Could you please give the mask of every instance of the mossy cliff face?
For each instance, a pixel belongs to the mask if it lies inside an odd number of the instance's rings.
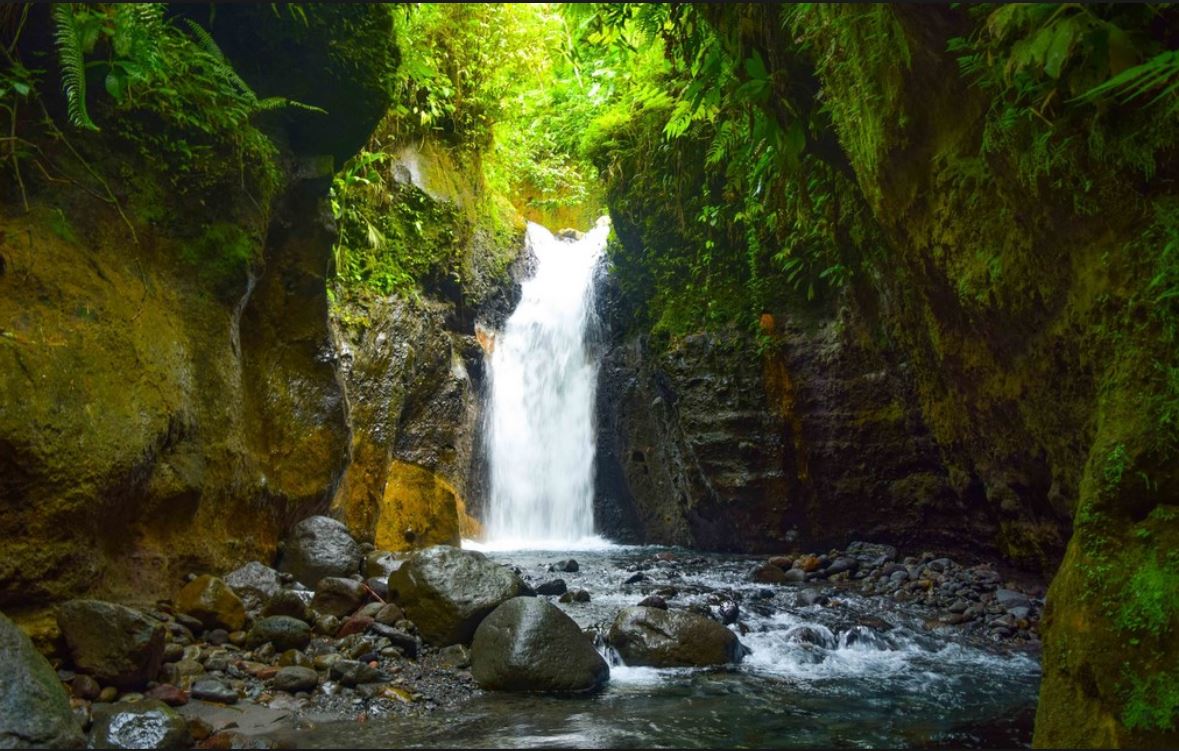
[[[1175,125],[1158,111],[1129,109],[1101,118],[1062,107],[1052,128],[1028,111],[1007,118],[1005,101],[961,76],[949,39],[969,36],[978,21],[962,10],[895,7],[817,6],[807,40],[827,111],[855,181],[850,199],[863,204],[872,226],[860,228],[876,248],[843,292],[817,305],[802,305],[787,288],[766,310],[774,320],[759,336],[750,320],[739,330],[745,354],[722,356],[696,341],[710,334],[651,337],[631,299],[614,317],[625,332],[608,358],[606,392],[630,401],[609,426],[602,455],[623,467],[615,475],[634,502],[614,518],[669,539],[761,548],[797,528],[800,542],[875,532],[915,546],[961,546],[966,540],[1024,567],[1054,572],[1044,622],[1044,673],[1035,739],[1040,746],[1174,746],[1179,740],[1179,656],[1173,635],[1179,626],[1179,477],[1176,432],[1179,410],[1178,288],[1179,206],[1174,189]],[[643,169],[683,186],[695,169],[682,152],[673,171],[659,162],[672,148],[634,158],[607,191],[618,237],[616,267],[626,273],[658,247],[669,257],[692,241],[680,216],[655,205]],[[769,470],[784,472],[785,482],[725,501],[729,477],[769,476]],[[729,516],[780,525],[771,532],[731,532],[711,522]],[[727,409],[748,423],[729,433],[701,419]],[[656,281],[646,302],[676,294]],[[641,153],[649,134],[622,140]],[[665,446],[653,467],[647,445]],[[754,436],[742,454],[737,439]]]
[[[342,345],[343,367],[353,429],[351,460],[333,500],[333,508],[358,536],[386,550],[404,550],[451,543],[480,534],[477,517],[485,499],[485,475],[479,443],[485,349],[519,297],[519,281],[526,272],[520,221],[516,216],[489,216],[475,209],[488,206],[476,165],[459,166],[446,148],[426,140],[391,148],[396,158],[382,174],[386,189],[379,194],[415,211],[404,218],[397,209],[380,209],[383,233],[395,245],[386,252],[415,262],[417,288],[385,294],[357,281],[338,283],[332,321]],[[429,224],[421,220],[422,231],[411,225],[416,217],[429,217]]]
[[[298,151],[280,151],[270,190],[258,190],[264,166],[211,158],[202,174],[190,176],[184,201],[169,196],[175,176],[140,157],[119,135],[128,131],[110,119],[101,134],[68,136],[87,167],[56,139],[43,143],[49,174],[64,173],[71,186],[102,179],[123,212],[87,191],[26,177],[30,212],[7,200],[0,222],[0,597],[0,607],[10,611],[84,594],[148,599],[171,592],[184,571],[228,568],[250,558],[270,559],[285,527],[309,513],[325,509],[348,456],[349,431],[343,392],[333,360],[324,284],[333,233],[325,199],[332,172],[329,144],[302,141]],[[359,110],[388,104],[381,80],[348,81],[366,92],[357,102]],[[329,87],[354,73],[343,64],[304,71]],[[341,20],[325,12],[316,29],[346,45]],[[299,61],[299,46],[291,45],[269,64],[288,69]],[[267,28],[281,36],[285,26],[276,20]]]

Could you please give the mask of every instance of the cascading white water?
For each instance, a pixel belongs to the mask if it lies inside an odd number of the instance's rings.
[[[489,363],[490,399],[486,436],[491,484],[485,543],[494,547],[555,548],[590,543],[593,539],[594,406],[598,365],[589,353],[586,340],[594,318],[593,271],[604,249],[609,227],[604,219],[577,241],[559,240],[543,227],[529,223],[526,237],[537,263],[535,276],[523,283],[520,302],[496,340]]]

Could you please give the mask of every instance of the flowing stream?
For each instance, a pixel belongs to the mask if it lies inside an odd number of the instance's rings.
[[[536,274],[522,285],[522,298],[495,342],[490,364],[490,401],[486,435],[491,482],[486,544],[495,548],[577,547],[593,540],[593,473],[595,446],[593,415],[598,367],[586,348],[594,317],[593,277],[610,229],[605,220],[579,239],[560,239],[538,224],[529,223],[526,240],[537,261]]]
[[[589,698],[483,692],[454,710],[413,717],[368,717],[368,722],[327,722],[298,738],[299,747],[594,747],[605,748],[812,747],[1008,748],[1029,745],[1039,680],[1038,653],[926,631],[922,623],[933,614],[918,605],[859,595],[852,587],[826,583],[768,588],[748,580],[753,558],[677,549],[617,546],[575,553],[580,566],[577,573],[548,573],[547,566],[569,554],[555,551],[495,551],[488,556],[518,568],[534,583],[557,577],[592,594],[590,603],[556,603],[584,628],[601,634],[621,607],[637,603],[645,594],[669,587],[678,591],[668,602],[674,607],[716,608],[725,599],[737,602],[745,632],[739,638],[751,651],[737,667],[706,669],[652,669],[620,665],[611,653],[611,678],[605,689]],[[624,583],[640,569],[646,580],[630,586]],[[830,598],[808,605],[815,593]],[[676,560],[659,560],[658,553],[671,554]]]

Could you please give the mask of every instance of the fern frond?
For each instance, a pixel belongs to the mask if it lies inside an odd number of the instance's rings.
[[[66,97],[68,118],[75,126],[96,131],[100,130],[89,116],[86,106],[86,89],[84,56],[72,5],[67,2],[54,5],[53,14],[56,27],[55,32],[55,39],[58,51],[63,91]]]
[[[1076,97],[1073,101],[1093,101],[1106,94],[1120,97],[1122,103],[1127,103],[1150,92],[1162,89],[1148,104],[1152,105],[1174,93],[1179,83],[1179,49],[1163,52],[1141,64],[1127,69],[1103,83]],[[1172,109],[1179,108],[1179,102],[1172,102]]]
[[[253,90],[238,74],[207,30],[192,20],[187,18],[185,21],[201,46],[211,57],[215,62],[218,72],[233,84],[243,94],[252,102],[257,103],[259,99]]]
[[[283,97],[267,97],[256,102],[254,106],[254,111],[258,112],[263,111],[270,111],[288,107],[323,114],[328,114],[326,110],[319,107]]]

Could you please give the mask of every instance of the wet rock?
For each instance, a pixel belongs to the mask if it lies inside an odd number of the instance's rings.
[[[257,561],[251,561],[223,577],[224,583],[233,589],[248,610],[257,610],[272,598],[281,588],[280,575],[276,570]]]
[[[862,564],[869,567],[878,567],[888,562],[896,560],[897,554],[896,548],[890,545],[855,541],[848,545],[846,551],[847,555],[854,557]]]
[[[926,564],[927,568],[938,573],[944,573],[950,570],[953,565],[953,560],[944,557],[931,560]]]
[[[740,616],[740,610],[738,604],[732,600],[723,600],[718,608],[718,614],[723,625],[729,625],[737,622]]]
[[[582,692],[595,690],[609,679],[609,667],[574,621],[549,601],[519,596],[501,605],[478,626],[471,648],[471,675],[482,688],[492,690],[523,691]]]
[[[94,723],[90,734],[89,747],[103,749],[176,749],[187,748],[191,743],[188,723],[180,714],[162,702],[148,699],[134,704],[123,703],[94,708]]]
[[[887,651],[897,648],[888,637],[881,633],[864,625],[858,625],[852,627],[840,637],[841,646]]]
[[[969,608],[969,604],[966,600],[958,599],[948,606],[947,610],[951,613],[963,613]]]
[[[229,635],[227,631],[223,629],[215,629],[205,634],[205,640],[210,644],[217,646],[221,646],[225,644],[229,641]]]
[[[360,607],[366,597],[367,593],[362,582],[351,579],[338,577],[323,577],[316,586],[316,591],[311,603],[311,608],[321,614],[332,615],[342,618],[350,614]]]
[[[1000,588],[995,591],[994,596],[996,602],[1005,609],[1010,609],[1014,607],[1030,607],[1032,603],[1029,597],[1021,592],[1008,589]]]
[[[567,591],[567,587],[566,582],[562,579],[555,579],[541,583],[535,589],[535,594],[545,596],[557,596],[563,594]]]
[[[157,685],[145,692],[144,696],[148,699],[158,700],[172,707],[183,706],[189,702],[189,694],[175,685],[165,683]]]
[[[798,593],[795,602],[796,606],[803,607],[807,607],[817,605],[826,605],[829,601],[829,597],[817,590],[808,588]]]
[[[101,690],[97,699],[97,702],[104,703],[110,703],[116,701],[119,694],[118,689],[112,686],[107,686]]]
[[[548,568],[548,572],[554,572],[575,573],[579,571],[579,565],[577,561],[573,559],[568,559],[566,560],[562,560],[550,565]]]
[[[96,700],[102,688],[93,677],[83,674],[78,674],[71,681],[71,692],[72,696],[90,701]]]
[[[1029,618],[1030,614],[1030,608],[1027,606],[1021,605],[1009,608],[1008,613],[1010,615],[1017,620],[1024,620]]]
[[[656,594],[652,594],[642,599],[638,604],[640,607],[651,607],[663,610],[667,610],[668,606],[664,598]]]
[[[638,583],[643,581],[648,578],[641,572],[637,572],[632,575],[626,579],[623,583],[625,585],[629,585]]]
[[[336,634],[337,638],[365,632],[376,621],[371,617],[358,614],[345,620],[340,626]]]
[[[806,573],[811,573],[818,570],[822,564],[819,557],[812,554],[802,556],[794,562],[794,566]]]
[[[388,577],[402,565],[404,558],[398,556],[391,552],[383,550],[373,550],[365,556],[364,573],[366,578],[379,578],[387,581]]]
[[[270,616],[258,620],[247,634],[247,647],[254,649],[266,643],[271,643],[276,651],[284,651],[290,649],[303,649],[309,644],[311,636],[309,626],[303,621],[287,616]]]
[[[347,577],[359,571],[361,556],[361,549],[341,522],[324,516],[313,516],[298,523],[293,529],[284,549],[280,570],[291,573],[296,579],[309,587],[315,587],[322,577]]]
[[[226,632],[238,630],[244,626],[246,618],[245,609],[242,601],[228,585],[219,578],[208,575],[204,575],[196,578],[181,589],[174,599],[177,611],[198,619],[206,629],[222,629]]]
[[[782,583],[803,583],[806,579],[806,573],[800,568],[791,568],[791,569],[783,573]]]
[[[768,562],[757,567],[751,572],[750,577],[751,581],[764,584],[782,584],[787,582],[786,573],[779,567]]]
[[[193,698],[227,704],[237,703],[238,697],[236,690],[223,680],[214,678],[204,678],[194,682],[190,692]]]
[[[403,656],[413,659],[419,655],[419,644],[417,638],[403,630],[382,624],[373,623],[370,628],[370,633],[387,639],[393,647],[397,648]]]
[[[267,602],[261,613],[263,617],[276,616],[286,616],[305,621],[308,620],[307,604],[305,599],[296,591],[288,589],[282,589]]]
[[[302,691],[313,691],[318,684],[318,673],[310,667],[292,665],[280,669],[273,678],[273,685],[275,689],[293,694]]]
[[[44,656],[37,652],[28,636],[6,617],[0,613],[0,748],[43,747],[82,748],[84,740],[75,722],[68,697],[61,682]],[[87,676],[75,676],[75,686],[80,679],[87,686],[98,687]]]
[[[300,650],[291,649],[283,652],[279,657],[277,662],[280,667],[295,666],[312,668],[314,664],[310,657]]]
[[[478,623],[503,602],[525,593],[528,589],[520,577],[478,553],[447,546],[436,546],[414,553],[389,579],[390,595],[416,625],[424,639],[437,646],[470,642]]]
[[[381,606],[373,617],[374,621],[381,624],[393,626],[405,618],[404,613],[398,605],[392,603],[388,603]]]
[[[388,678],[377,669],[364,662],[350,659],[339,659],[330,666],[330,676],[345,686],[353,687],[362,684],[380,682]]]
[[[64,638],[75,667],[80,671],[91,675],[102,684],[123,688],[133,688],[141,686],[156,676],[162,663],[165,631],[160,622],[136,610],[119,605],[93,600],[72,600],[61,606],[57,614],[57,622]]]
[[[466,646],[459,644],[455,644],[446,647],[439,651],[439,656],[443,665],[455,669],[463,669],[470,666],[470,652]]]
[[[388,598],[387,577],[370,577],[363,582],[367,588],[380,599],[384,600]]]
[[[733,632],[709,618],[681,610],[661,610],[644,607],[627,607],[620,612],[610,628],[607,640],[618,652],[627,665],[661,667],[685,667],[711,665],[739,662],[743,654],[742,646]]]
[[[558,599],[562,603],[587,603],[591,601],[590,594],[585,589],[569,590]]]
[[[825,627],[817,624],[805,624],[791,628],[784,634],[784,638],[789,641],[801,644],[808,644],[826,649],[833,649],[839,644],[833,633]]]
[[[325,636],[334,636],[338,631],[340,627],[340,619],[335,616],[327,615],[316,618],[314,626],[315,633]]]
[[[855,572],[859,567],[859,561],[853,557],[847,556],[843,556],[837,558],[830,563],[824,571],[829,577],[844,572]]]

